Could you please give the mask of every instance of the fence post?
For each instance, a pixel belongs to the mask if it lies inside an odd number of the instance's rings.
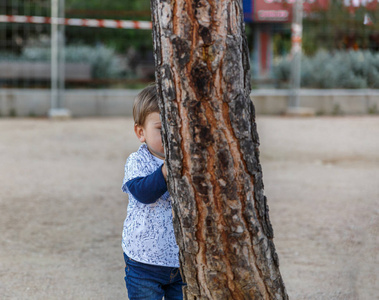
[[[290,108],[298,108],[300,103],[299,98],[299,94],[301,79],[301,67],[302,45],[302,26],[303,4],[303,0],[296,0],[293,6],[293,14],[292,27],[291,29],[292,33],[291,40],[292,44],[291,53],[292,58],[291,71],[291,85],[290,102],[289,104]]]
[[[51,0],[51,105],[49,113],[49,118],[66,118],[71,117],[71,113],[63,107],[65,86],[65,55],[64,51],[65,45],[65,24],[64,22],[65,0]]]
[[[293,4],[292,30],[291,42],[292,40],[291,57],[292,55],[291,74],[291,83],[289,97],[289,101],[286,114],[290,115],[313,116],[315,113],[314,109],[300,106],[300,100],[301,76],[301,67],[302,47],[303,15],[303,10],[304,0],[296,0]]]

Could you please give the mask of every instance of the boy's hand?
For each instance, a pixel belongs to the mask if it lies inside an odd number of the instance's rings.
[[[162,166],[162,173],[164,177],[164,178],[167,182],[167,173],[166,162],[164,162],[164,164]]]

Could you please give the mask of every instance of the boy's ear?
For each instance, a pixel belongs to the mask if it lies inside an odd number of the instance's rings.
[[[141,143],[145,142],[144,130],[142,126],[135,124],[134,126],[134,130],[137,137],[140,141]]]

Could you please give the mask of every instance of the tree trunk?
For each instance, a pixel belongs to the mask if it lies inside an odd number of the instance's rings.
[[[261,167],[259,160],[259,141],[256,128],[254,107],[250,99],[250,76],[247,44],[244,31],[242,0],[151,0],[152,10],[157,86],[161,99],[160,104],[163,129],[163,137],[167,160],[169,190],[173,200],[174,228],[180,251],[181,270],[187,286],[184,290],[185,299],[288,299],[279,269],[278,259],[273,242],[273,233],[268,214],[268,208],[264,194]]]

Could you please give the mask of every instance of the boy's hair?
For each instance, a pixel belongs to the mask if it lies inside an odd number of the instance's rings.
[[[139,93],[135,99],[133,107],[133,116],[135,124],[143,126],[147,116],[154,112],[159,112],[158,97],[155,84],[151,84],[145,88]]]

